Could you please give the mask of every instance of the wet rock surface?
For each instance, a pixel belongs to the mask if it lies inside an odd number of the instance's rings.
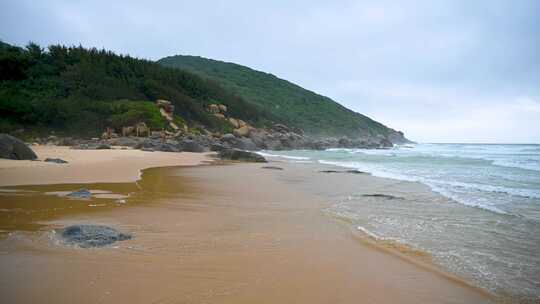
[[[103,247],[114,243],[120,241],[128,240],[132,238],[131,234],[123,233],[111,227],[100,225],[72,225],[61,230],[61,238],[66,244],[78,246],[82,248]]]
[[[71,198],[86,199],[91,198],[92,194],[89,190],[83,188],[83,189],[78,190],[67,194],[67,197]]]

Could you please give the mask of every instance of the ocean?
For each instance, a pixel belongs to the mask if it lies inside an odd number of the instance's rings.
[[[263,151],[262,155],[280,158],[287,161],[317,163],[364,171],[375,176],[402,181],[418,182],[430,187],[440,198],[427,201],[421,198],[404,200],[396,199],[383,203],[379,200],[372,200],[353,192],[345,199],[336,202],[330,211],[337,216],[344,217],[358,229],[371,238],[402,243],[430,254],[434,262],[447,270],[497,294],[517,299],[540,301],[540,145],[470,144],[413,144],[382,150],[348,149],[329,149],[325,151]]]

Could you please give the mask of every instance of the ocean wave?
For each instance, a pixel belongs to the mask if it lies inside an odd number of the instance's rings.
[[[293,156],[278,154],[272,154],[264,152],[255,152],[262,156],[267,157],[276,157],[288,159],[295,160],[310,160],[310,158],[308,157],[297,156]]]
[[[375,169],[358,162],[343,162],[337,161],[319,160],[320,164],[332,165],[347,168],[356,169],[368,172],[374,176],[385,178],[414,182],[418,182],[429,186],[431,190],[455,202],[466,206],[478,208],[499,214],[509,215],[510,213],[487,201],[478,199],[477,200],[472,192],[475,191],[498,194],[504,194],[516,197],[540,199],[540,191],[528,189],[512,188],[500,186],[451,181],[436,180],[424,177],[403,174],[380,169]],[[457,192],[463,192],[463,188],[470,193],[460,194]]]
[[[505,167],[516,168],[535,171],[540,171],[540,161],[529,162],[525,163],[517,161],[507,160],[492,160],[493,165],[498,166]]]

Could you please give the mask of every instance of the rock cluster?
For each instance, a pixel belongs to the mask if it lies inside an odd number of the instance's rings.
[[[109,149],[113,146],[124,146],[149,151],[182,152],[194,152],[219,151],[227,149],[238,149],[251,151],[264,150],[283,150],[302,149],[321,150],[329,148],[358,148],[375,149],[392,147],[392,143],[388,138],[370,137],[359,139],[350,139],[346,137],[338,138],[316,138],[304,135],[300,130],[293,130],[282,124],[277,124],[269,128],[254,128],[239,120],[230,119],[240,127],[235,129],[233,133],[221,134],[206,132],[199,134],[182,133],[174,136],[168,136],[165,140],[159,132],[154,132],[148,137],[139,137],[135,136],[85,140],[69,138],[60,138],[53,136],[36,140],[37,143],[45,144],[64,145],[70,146],[74,149]]]

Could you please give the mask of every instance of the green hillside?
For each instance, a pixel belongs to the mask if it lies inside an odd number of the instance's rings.
[[[224,131],[230,130],[230,125],[212,115],[205,110],[208,104],[219,102],[227,105],[232,116],[251,122],[254,125],[265,125],[274,120],[271,114],[227,91],[213,81],[207,80],[189,72],[165,67],[154,62],[115,54],[110,51],[53,45],[45,49],[33,43],[23,48],[0,43],[0,132],[17,132],[29,135],[47,134],[52,131],[65,135],[94,136],[100,134],[107,127],[120,127],[143,121],[150,125],[153,129],[163,127],[164,121],[160,118],[156,107],[151,104],[157,99],[164,99],[172,101],[175,107],[175,114],[194,128],[201,126],[211,130]]]
[[[351,111],[329,98],[304,89],[299,86],[270,74],[254,70],[245,66],[199,57],[178,55],[161,59],[157,62],[168,67],[173,67],[192,72],[217,82],[225,88],[237,94],[244,99],[262,107],[282,122],[290,126],[301,128],[308,134],[323,136],[341,136],[346,135],[354,138],[369,135],[387,135],[395,132],[383,125],[361,114]]]

